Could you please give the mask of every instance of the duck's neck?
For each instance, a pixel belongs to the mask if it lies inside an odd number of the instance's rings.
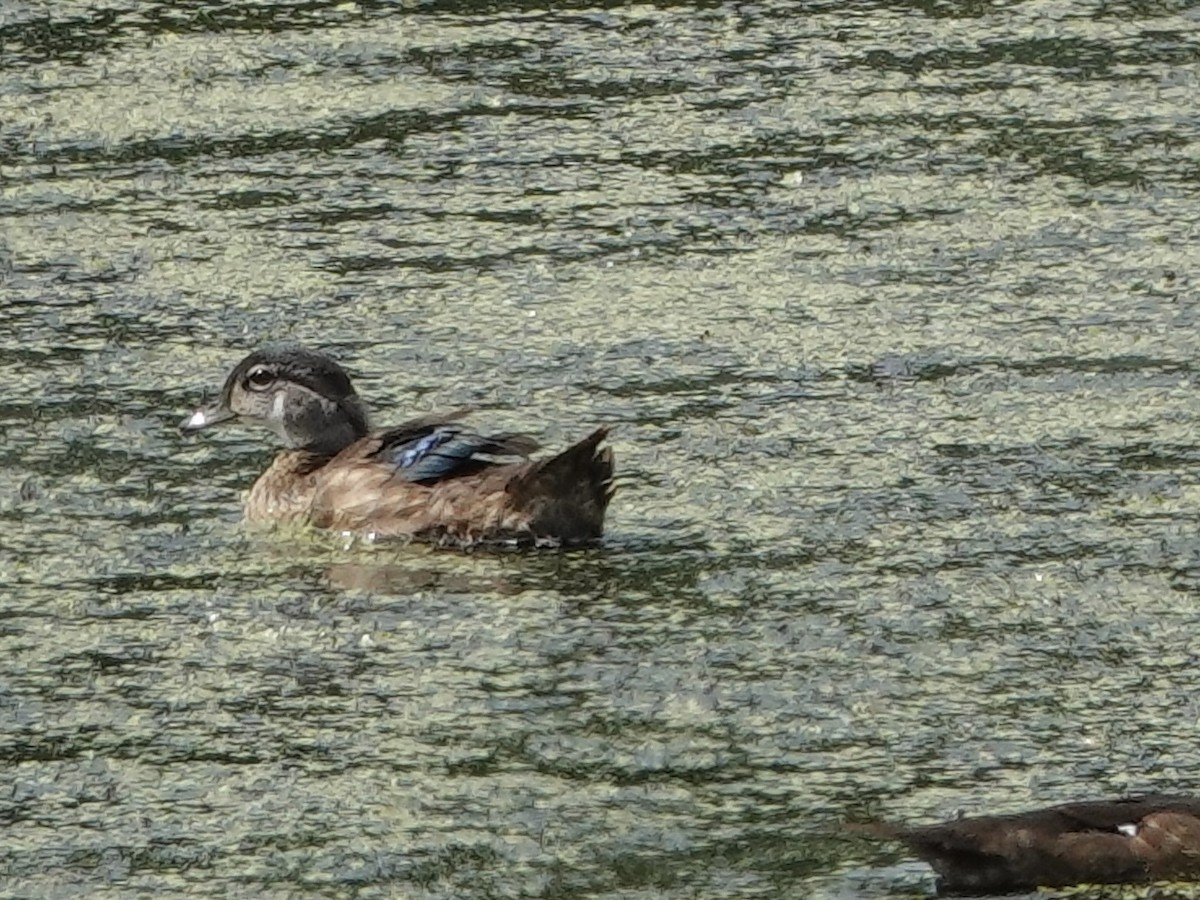
[[[320,457],[330,458],[367,434],[369,429],[367,416],[355,395],[336,401],[325,398],[289,407],[283,403],[284,416],[272,422],[288,448],[292,450],[302,450]]]
[[[331,458],[365,435],[366,432],[347,421],[332,423],[316,432],[314,436],[301,443],[291,445],[295,451],[307,453],[314,457],[325,459]]]

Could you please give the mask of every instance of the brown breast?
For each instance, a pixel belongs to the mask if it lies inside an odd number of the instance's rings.
[[[244,513],[247,520],[253,522],[300,521],[309,519],[318,474],[326,461],[302,450],[289,450],[278,454],[270,467],[256,480],[246,500]]]

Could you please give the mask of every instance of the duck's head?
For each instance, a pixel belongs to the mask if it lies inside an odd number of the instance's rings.
[[[330,356],[292,344],[281,344],[260,348],[242,360],[227,377],[216,405],[196,411],[179,425],[183,431],[190,432],[237,419],[266,426],[277,435],[288,448],[303,449],[325,454],[336,453],[368,432],[368,418],[346,372]]]

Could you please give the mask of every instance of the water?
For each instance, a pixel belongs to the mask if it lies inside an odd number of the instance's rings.
[[[0,878],[14,896],[643,897],[878,897],[931,890],[926,868],[846,834],[842,823],[872,817],[919,821],[1146,789],[1197,790],[1196,601],[1200,573],[1196,299],[1190,276],[1199,227],[1200,19],[1187,3],[779,3],[615,4],[63,2],[0,7],[0,581],[8,585],[0,611]],[[470,404],[486,426],[528,430],[553,447],[610,423],[621,479],[604,549],[572,554],[468,555],[243,529],[237,496],[270,459],[267,435],[241,430],[184,438],[174,429],[249,348],[275,338],[320,345],[348,364],[380,423]]]

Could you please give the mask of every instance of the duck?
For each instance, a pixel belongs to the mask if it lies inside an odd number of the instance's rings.
[[[968,817],[926,826],[906,826],[872,823],[856,827],[876,837],[899,842],[930,865],[938,875],[938,894],[1001,894],[1085,884],[1136,884],[1168,880],[1179,881],[1200,880],[1200,798],[1158,794],[1106,800],[1076,802],[1015,814]]]
[[[399,537],[465,547],[488,543],[545,547],[592,544],[602,537],[605,515],[614,491],[614,459],[611,449],[601,446],[609,431],[603,426],[554,456],[531,458],[539,444],[527,435],[507,432],[485,435],[461,423],[470,410],[416,418],[387,430],[371,431],[366,410],[345,369],[328,354],[296,344],[270,344],[247,355],[228,374],[215,405],[198,409],[179,424],[186,434],[233,422],[265,426],[284,446],[254,483],[245,501],[244,518],[251,523],[297,523],[376,538]]]

